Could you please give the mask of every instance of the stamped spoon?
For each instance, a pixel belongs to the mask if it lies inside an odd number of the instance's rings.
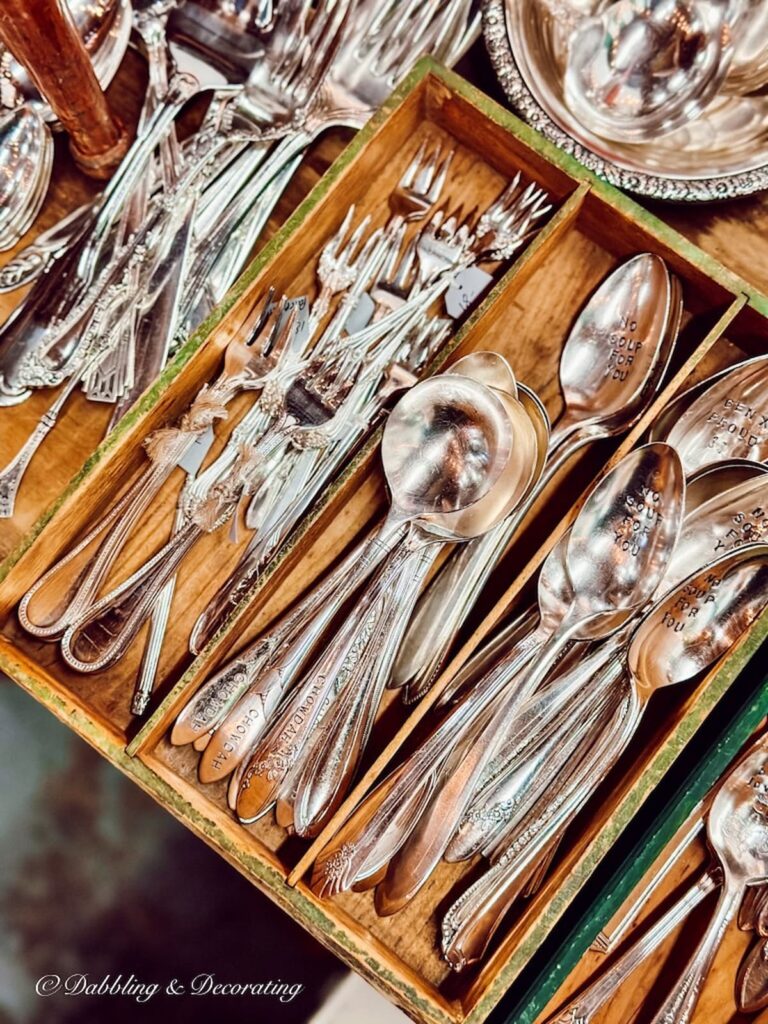
[[[628,652],[627,665],[632,685],[628,725],[618,743],[609,739],[608,756],[594,763],[590,779],[580,779],[560,805],[536,819],[528,818],[497,852],[496,864],[458,899],[444,918],[442,948],[448,962],[458,970],[481,957],[532,865],[566,821],[571,821],[620,754],[654,690],[686,681],[708,668],[726,654],[761,613],[768,602],[768,545],[748,545],[725,556],[687,579],[657,603],[638,626]]]

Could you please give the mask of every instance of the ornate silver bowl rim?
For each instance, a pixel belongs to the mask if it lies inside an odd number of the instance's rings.
[[[708,202],[745,196],[768,188],[768,164],[743,172],[714,177],[691,178],[665,177],[624,168],[597,154],[577,140],[552,119],[532,94],[521,74],[513,53],[507,30],[504,0],[483,0],[483,32],[491,63],[505,95],[519,116],[557,146],[576,159],[601,178],[624,190],[658,199],[682,202]]]

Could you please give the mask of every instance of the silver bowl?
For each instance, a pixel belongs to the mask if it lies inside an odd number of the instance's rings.
[[[768,96],[721,96],[715,99],[700,118],[650,144],[621,144],[598,137],[576,121],[564,102],[563,85],[567,39],[572,26],[558,0],[483,0],[483,31],[491,62],[503,90],[515,111],[531,126],[605,180],[618,187],[637,194],[670,201],[707,202],[747,195],[768,188]]]

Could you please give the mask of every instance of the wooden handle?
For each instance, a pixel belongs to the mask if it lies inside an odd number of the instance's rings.
[[[2,0],[0,7],[0,40],[26,68],[33,81],[69,134],[71,151],[79,168],[89,176],[102,179],[109,177],[120,162],[128,147],[128,135],[120,121],[112,114],[96,77],[86,50],[62,0]]]

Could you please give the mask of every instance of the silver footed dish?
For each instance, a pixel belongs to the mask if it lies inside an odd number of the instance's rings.
[[[509,104],[521,118],[600,177],[626,191],[656,199],[681,202],[709,202],[749,195],[768,188],[768,95],[719,93],[699,118],[648,143],[612,142],[590,131],[577,120],[564,100],[568,39],[581,17],[591,14],[596,4],[567,0],[483,0],[483,32],[491,63]]]

